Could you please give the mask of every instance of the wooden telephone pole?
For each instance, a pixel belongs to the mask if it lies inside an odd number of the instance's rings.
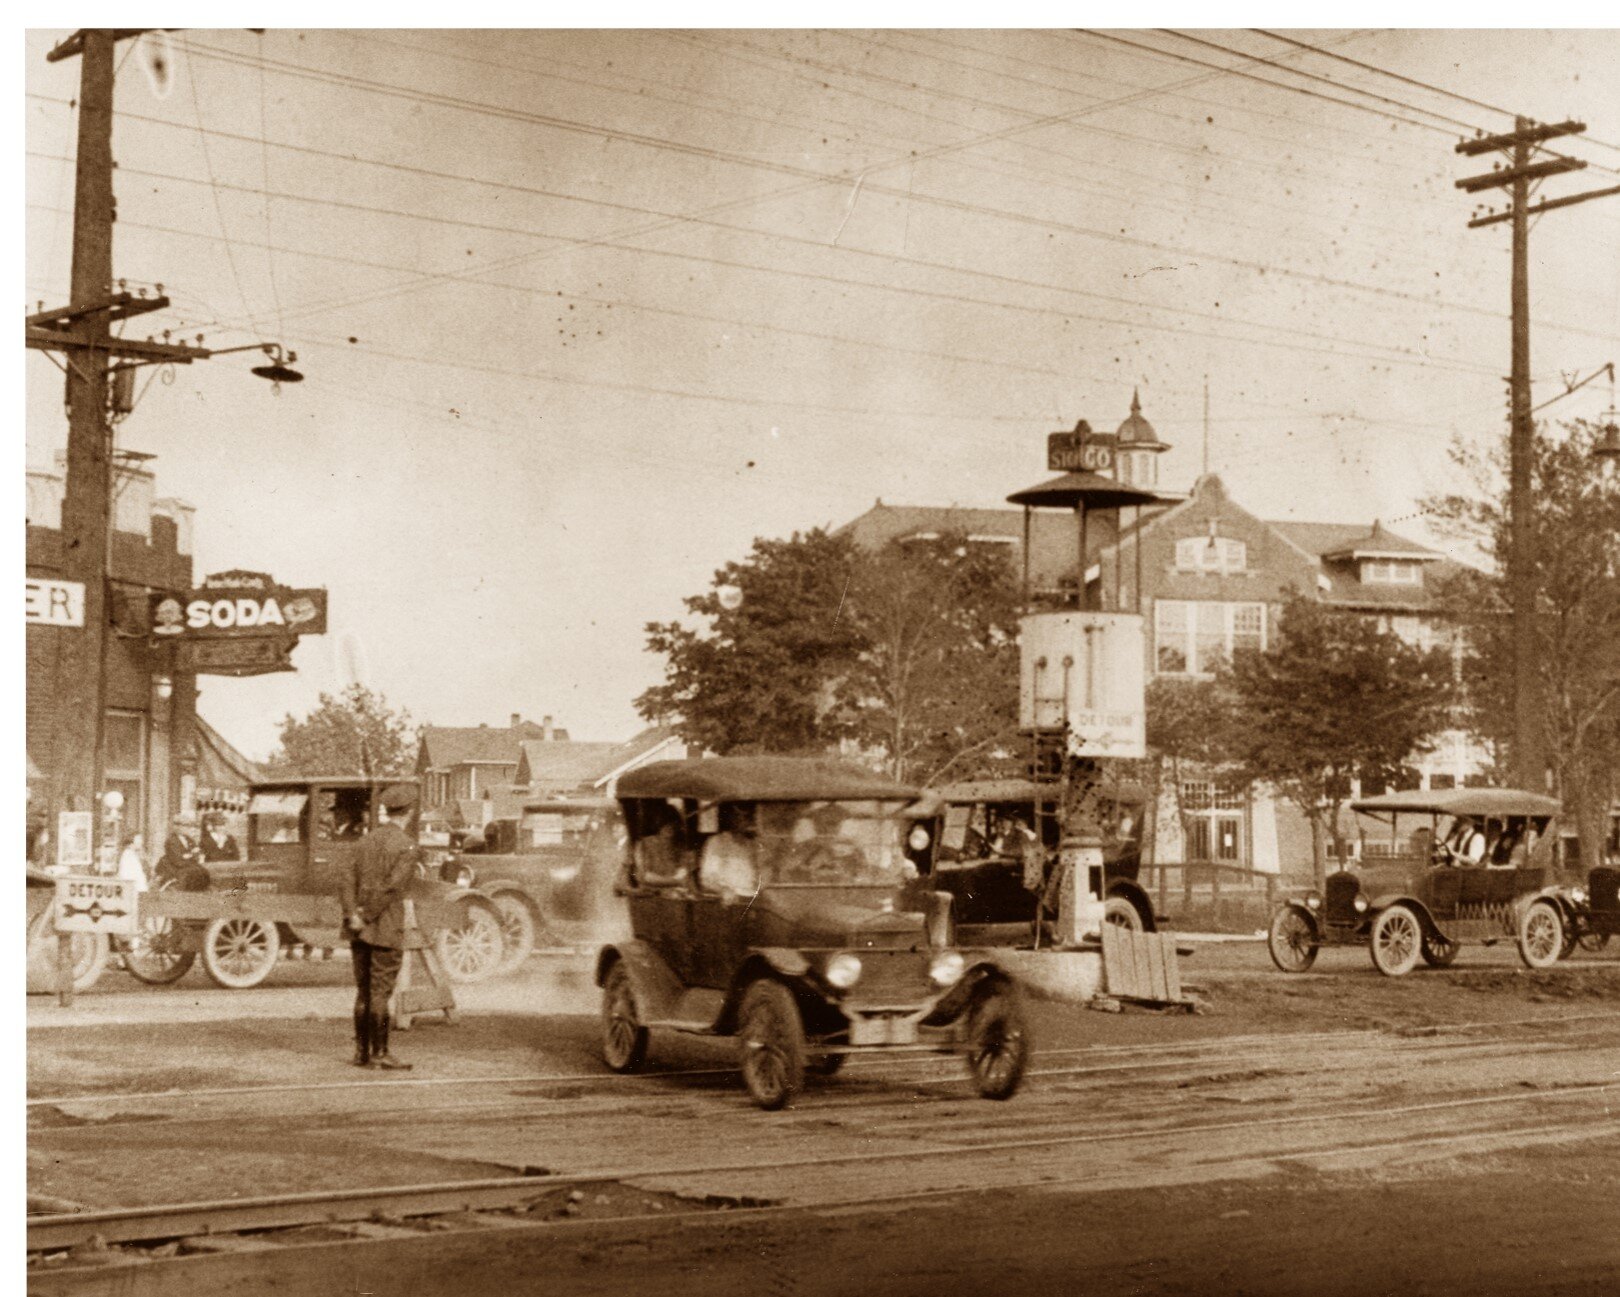
[[[1456,182],[1456,187],[1472,194],[1495,188],[1508,189],[1512,202],[1507,211],[1470,219],[1469,229],[1512,221],[1509,540],[1507,568],[1512,624],[1514,703],[1514,737],[1510,754],[1514,782],[1521,788],[1542,793],[1547,787],[1547,768],[1540,692],[1537,686],[1535,618],[1538,586],[1532,475],[1534,428],[1531,405],[1528,253],[1529,217],[1619,192],[1617,186],[1530,205],[1530,185],[1535,181],[1586,167],[1584,160],[1556,156],[1534,163],[1531,151],[1549,140],[1585,131],[1585,123],[1538,124],[1520,115],[1512,132],[1462,141],[1455,151],[1468,157],[1499,150],[1508,156],[1509,166]]]
[[[84,626],[62,632],[59,685],[65,704],[57,710],[55,774],[59,809],[97,810],[103,779],[113,448],[108,396],[110,368],[159,363],[186,363],[215,354],[206,348],[115,337],[112,326],[126,319],[168,307],[168,298],[113,291],[112,236],[114,218],[112,131],[115,47],[118,41],[139,36],[145,29],[82,29],[49,51],[48,62],[77,56],[81,58],[70,303],[26,316],[26,346],[63,355],[69,420],[66,481],[61,523],[63,575],[83,587]],[[98,839],[101,829],[99,814],[93,818]]]

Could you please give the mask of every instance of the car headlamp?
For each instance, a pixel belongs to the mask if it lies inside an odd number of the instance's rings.
[[[1364,913],[1368,908],[1368,902],[1365,897],[1358,895],[1353,899],[1353,907],[1357,913]]]
[[[1321,907],[1322,901],[1320,897],[1314,893],[1306,896],[1306,905],[1313,910]]]
[[[858,956],[848,952],[839,952],[829,960],[824,970],[825,980],[834,987],[843,990],[850,988],[858,981],[862,971],[862,963]]]
[[[1587,890],[1583,887],[1577,886],[1572,888],[1569,894],[1571,900],[1574,904],[1581,905],[1585,904],[1588,899],[1588,895]]]
[[[915,852],[920,852],[927,848],[931,839],[927,828],[919,824],[912,828],[908,837],[908,848]]]
[[[932,982],[941,987],[948,987],[960,980],[965,970],[965,961],[960,951],[948,950],[936,954],[930,964],[929,975]]]

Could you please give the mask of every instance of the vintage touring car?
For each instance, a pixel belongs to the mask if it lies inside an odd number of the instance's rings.
[[[631,837],[622,882],[633,936],[600,950],[595,978],[603,990],[603,1056],[608,1067],[625,1073],[643,1066],[653,1028],[737,1038],[744,1084],[757,1105],[781,1108],[801,1089],[807,1072],[831,1076],[849,1056],[907,1049],[964,1054],[979,1094],[1005,1100],[1019,1088],[1031,1042],[1016,984],[988,953],[943,945],[938,917],[949,903],[921,891],[904,839],[918,827],[905,813],[917,791],[848,764],[805,759],[729,757],[654,763],[623,775],[616,789]]]
[[[1459,789],[1399,792],[1352,801],[1351,808],[1366,822],[1384,826],[1385,833],[1364,836],[1361,860],[1328,876],[1323,889],[1292,893],[1273,911],[1267,942],[1272,960],[1284,972],[1309,970],[1322,945],[1366,944],[1375,968],[1390,977],[1408,973],[1420,958],[1433,968],[1452,964],[1461,946],[1515,940],[1524,963],[1535,968],[1548,967],[1573,949],[1573,893],[1557,884],[1556,835],[1548,830],[1560,807],[1552,798],[1511,789]]]
[[[1055,913],[1055,899],[1048,896],[1063,833],[1053,788],[1017,778],[960,782],[931,788],[921,806],[926,812],[919,821],[930,829],[930,843],[912,853],[930,886],[953,896],[952,916],[961,939],[972,944],[1026,944],[1031,940],[1038,904]],[[1139,880],[1144,796],[1132,786],[1122,786],[1100,799],[1099,807],[1105,827],[1102,865],[1088,881],[1088,890],[1104,899],[1107,921],[1137,931],[1155,932],[1159,924],[1151,900]],[[1035,868],[1027,868],[1029,854],[1036,853]]]

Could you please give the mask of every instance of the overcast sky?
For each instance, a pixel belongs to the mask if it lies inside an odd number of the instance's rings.
[[[1140,387],[1144,413],[1174,449],[1161,462],[1164,485],[1187,489],[1205,464],[1204,385],[1209,389],[1208,466],[1261,517],[1372,522],[1426,538],[1416,501],[1453,483],[1447,445],[1501,439],[1509,352],[1507,226],[1467,230],[1475,202],[1452,183],[1491,164],[1452,152],[1459,134],[1510,128],[1508,112],[1588,121],[1590,138],[1562,145],[1592,167],[1548,182],[1545,197],[1620,184],[1620,37],[1614,32],[1288,32],[1320,53],[1253,32],[856,31],[268,31],[174,32],[167,90],[147,73],[156,41],[119,47],[115,273],[166,288],[172,311],[137,322],[222,346],[277,339],[296,349],[308,381],[275,394],[236,356],[162,373],[118,433],[122,447],[157,454],[158,491],[197,506],[196,573],[243,567],[330,590],[330,633],[298,648],[296,675],[203,680],[202,713],[253,757],[270,751],[278,719],[358,676],[423,722],[469,724],[551,714],[577,738],[621,739],[640,727],[631,700],[661,675],[642,634],[759,537],[842,523],[885,502],[990,506],[1044,477],[1044,435],[1081,419],[1111,431]],[[1531,235],[1536,399],[1557,395],[1560,375],[1620,359],[1620,196],[1545,216]],[[26,36],[26,298],[68,299],[77,61],[44,62],[62,30]],[[28,463],[45,465],[66,442],[59,371],[33,351],[26,360]],[[1554,411],[1596,416],[1611,399],[1600,382]]]

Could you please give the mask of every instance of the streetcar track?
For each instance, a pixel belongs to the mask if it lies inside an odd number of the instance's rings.
[[[355,1220],[399,1210],[414,1194],[455,1197],[455,1211],[475,1210],[474,1201],[540,1198],[572,1186],[609,1183],[646,1186],[704,1176],[752,1174],[913,1161],[920,1158],[959,1158],[1067,1146],[1100,1145],[1126,1140],[1163,1140],[1241,1131],[1274,1130],[1309,1123],[1380,1121],[1477,1108],[1595,1096],[1620,1089],[1620,1081],[1363,1110],[1354,1109],[1172,1126],[1149,1131],[1112,1129],[896,1150],[872,1150],[824,1156],[754,1162],[594,1169],[557,1175],[512,1177],[359,1190],[340,1190],[34,1216],[28,1219],[28,1252],[59,1251],[98,1237],[103,1243],[157,1242],[177,1237],[282,1228],[319,1221]],[[1203,1172],[1374,1152],[1566,1133],[1588,1139],[1620,1132],[1620,1118],[1612,1117],[1605,1102],[1603,1118],[1408,1137],[1371,1144],[1350,1142],[1205,1159],[1196,1165]],[[780,1204],[781,1209],[811,1210],[933,1198],[973,1191],[966,1186],[954,1185],[802,1204]],[[1054,1187],[1097,1180],[1095,1167],[1069,1175],[1047,1173],[1013,1182],[997,1181],[995,1189]],[[587,1223],[598,1226],[619,1218],[593,1218]],[[665,1213],[659,1220],[677,1219],[684,1213]]]
[[[1426,1044],[1445,1034],[1526,1026],[1566,1038],[1604,1034],[1600,1028],[1572,1034],[1557,1031],[1566,1023],[1599,1021],[1620,1027],[1620,1014],[1606,1013],[1519,1019],[1289,1034],[1257,1033],[1242,1036],[1159,1044],[1067,1047],[1039,1050],[1039,1059],[1076,1055],[1192,1055],[1179,1060],[1167,1060],[1160,1066],[1193,1065],[1227,1051],[1246,1060],[1257,1056],[1243,1051],[1257,1043],[1272,1052],[1292,1054],[1312,1043],[1364,1042],[1414,1048],[1434,1047]],[[401,1077],[151,1091],[110,1091],[27,1098],[27,1108],[53,1106],[257,1096],[284,1093],[350,1092],[359,1090],[510,1085],[540,1086],[591,1083],[644,1085],[652,1081],[731,1075],[733,1066],[655,1070],[634,1074],[599,1071],[568,1073],[531,1073],[461,1077]],[[865,1071],[877,1067],[942,1066],[945,1055],[875,1056],[852,1059],[848,1067]],[[1492,1041],[1458,1043],[1488,1045]],[[1120,1070],[1130,1070],[1136,1065],[1124,1064]]]

